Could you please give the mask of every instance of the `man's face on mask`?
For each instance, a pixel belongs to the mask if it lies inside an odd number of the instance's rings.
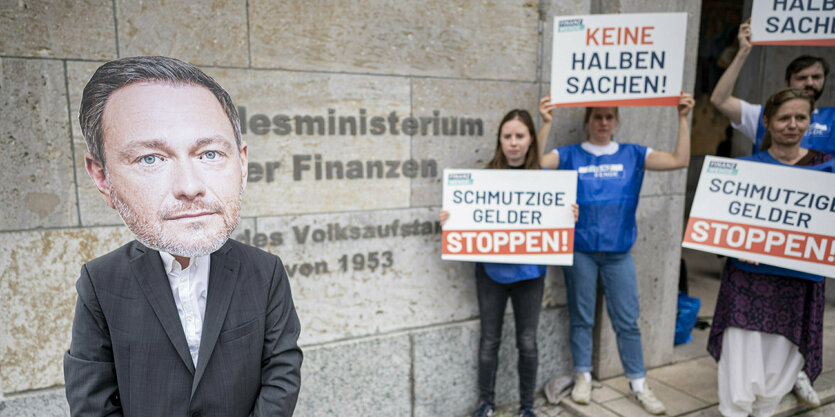
[[[238,148],[231,123],[215,96],[207,88],[192,85],[178,86],[152,82],[132,84],[117,90],[109,97],[103,113],[103,134],[107,176],[101,181],[93,178],[109,205],[118,210],[124,221],[140,242],[151,248],[185,257],[202,256],[220,248],[238,224],[242,193],[245,187],[247,160],[246,145]]]

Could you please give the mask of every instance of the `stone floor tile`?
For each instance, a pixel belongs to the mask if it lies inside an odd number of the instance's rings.
[[[674,416],[680,415],[707,407],[710,403],[688,395],[686,390],[681,390],[671,387],[656,379],[650,375],[647,379],[647,383],[656,395],[667,407],[667,415]],[[627,379],[622,377],[605,381],[606,386],[610,387],[614,391],[622,394],[621,398],[617,398],[603,403],[603,405],[615,411],[619,412],[620,407],[624,407],[624,416],[631,415],[631,410],[635,407],[626,406],[622,400],[625,399],[633,405],[636,404],[626,397],[630,390]],[[647,414],[640,411],[644,414],[636,414],[641,415]]]
[[[821,407],[807,411],[797,415],[799,417],[828,417],[835,416],[835,403],[830,403],[832,404],[825,405]]]
[[[581,405],[573,402],[570,398],[566,398],[563,402],[563,406],[568,412],[577,417],[621,417],[621,415],[613,412],[609,409],[597,403],[593,402],[587,405]]]
[[[682,391],[669,386],[650,377],[649,382],[650,387],[655,394],[666,406],[668,416],[677,416],[689,413],[707,407],[712,404],[689,395],[687,391]]]
[[[651,417],[654,415],[647,413],[640,405],[625,397],[620,398],[603,404],[603,406],[620,416],[625,417]]]
[[[537,417],[573,417],[573,415],[568,413],[561,405],[555,405],[548,403],[543,394],[539,393],[534,400],[534,410]],[[497,407],[496,413],[496,417],[515,417],[517,414],[519,406],[518,401],[513,403]],[[469,417],[470,413],[466,416]]]
[[[718,403],[716,372],[717,367],[713,358],[709,356],[690,361],[671,365],[665,367],[654,369],[649,372],[649,376],[690,395],[707,403]]]
[[[701,410],[690,413],[681,417],[722,417],[720,412],[718,410],[718,406],[714,404],[714,406]]]
[[[592,394],[592,400],[595,402],[602,403],[613,400],[617,398],[623,397],[623,394],[617,391],[606,385],[603,385],[599,388],[593,389]]]
[[[824,329],[823,352],[823,372],[835,370],[835,308],[831,307],[827,309],[824,319]],[[827,284],[835,284],[834,282]]]
[[[826,402],[835,401],[835,371],[829,371],[821,374],[814,383],[813,386],[817,391],[822,402]]]
[[[608,387],[621,394],[622,395],[628,395],[630,391],[629,383],[628,379],[624,376],[617,376],[619,377],[610,378],[602,381],[603,385]]]
[[[673,350],[673,363],[678,363],[706,356],[708,355],[706,348],[710,330],[711,329],[707,328],[703,330],[695,329],[691,332],[692,340],[687,343],[675,346]]]

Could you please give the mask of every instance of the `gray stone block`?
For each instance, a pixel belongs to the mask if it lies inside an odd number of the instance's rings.
[[[409,335],[401,335],[360,339],[348,342],[305,348],[302,369],[302,387],[295,412],[299,416],[396,416],[411,416],[410,367],[411,344]]]
[[[0,146],[3,150],[0,162],[5,168],[0,186],[0,198],[4,203],[4,214],[0,220],[0,230],[16,230],[43,227],[76,226],[78,222],[74,178],[67,112],[64,74],[61,62],[55,61],[5,58],[0,61],[0,125],[2,129],[0,136]]]
[[[68,61],[67,66],[67,83],[69,95],[70,117],[72,124],[72,137],[75,154],[75,169],[77,177],[77,189],[79,200],[79,209],[82,226],[105,225],[123,225],[122,221],[116,210],[111,209],[105,202],[86,171],[85,164],[85,156],[88,151],[87,145],[82,134],[78,118],[80,105],[83,89],[95,71],[103,62],[88,62]]]
[[[473,2],[465,0],[424,2],[419,5],[388,0],[378,0],[368,3],[358,3],[348,0],[332,1],[325,7],[316,7],[307,2],[296,0],[278,3],[265,0],[250,1],[250,33],[253,67],[321,71],[340,71],[364,73],[517,80],[535,80],[538,50],[538,3],[519,0],[496,2]]]
[[[36,0],[23,2],[5,2],[0,8],[0,54],[7,56],[18,56],[48,58],[93,59],[111,59],[116,57],[116,44],[112,2],[85,0],[81,1],[73,0]]]
[[[321,343],[470,319],[477,315],[475,288],[471,263],[441,261],[440,256],[440,229],[436,228],[437,210],[417,209],[257,218],[257,232],[264,235],[257,244],[282,258],[289,277],[298,314],[303,328],[301,344]]]
[[[250,168],[256,165],[244,196],[242,214],[249,216],[262,216],[298,213],[333,212],[409,207],[410,179],[405,170],[407,160],[422,158],[410,155],[410,138],[398,129],[392,134],[388,118],[393,112],[399,120],[409,116],[410,85],[408,79],[396,77],[378,77],[332,74],[307,74],[294,72],[211,69],[209,73],[230,92],[245,122],[244,140],[248,143]],[[386,117],[385,134],[371,134],[372,117]],[[296,116],[322,119],[321,132],[316,124],[296,123]],[[290,131],[282,135],[275,119],[287,115]],[[349,176],[350,161],[358,161],[361,168],[360,179]],[[341,117],[353,118],[357,129],[353,133],[347,122],[342,133],[340,126]],[[367,170],[369,161],[374,165],[380,160],[384,170]],[[367,126],[364,134],[361,128],[361,114],[365,114]],[[395,161],[397,168],[391,172],[387,161]],[[328,169],[328,163],[340,164],[341,169]],[[331,117],[334,122],[325,127]]]
[[[569,1],[559,0],[547,0],[541,2],[541,7],[543,11],[543,20],[542,44],[541,75],[540,80],[544,83],[550,84],[551,79],[551,75],[553,47],[553,35],[554,17],[559,16],[583,15],[592,13],[591,8],[592,0],[573,0]],[[542,90],[546,92],[550,90]]]
[[[63,384],[62,357],[70,343],[71,326],[76,299],[75,283],[83,263],[112,250],[131,240],[132,236],[126,228],[108,228],[79,229],[5,233],[0,234],[0,297],[0,340],[0,384],[5,394],[43,388]],[[33,268],[33,259],[37,266]]]
[[[246,67],[248,63],[247,35],[248,33],[246,0],[240,0],[219,2],[207,0],[190,1],[186,7],[181,3],[152,0],[139,2],[126,0],[118,0],[116,4],[119,38],[120,56],[155,55],[169,56],[199,65],[213,65]]]
[[[621,107],[619,111],[620,121],[615,134],[615,140],[625,143],[635,143],[653,148],[655,150],[672,153],[676,146],[678,131],[678,118],[677,111],[672,107]],[[671,172],[646,172],[641,192],[641,196],[651,196],[675,194],[684,194],[686,184],[686,170],[676,170]]]
[[[413,113],[417,116],[431,117],[434,110],[438,110],[443,115],[451,115],[458,118],[459,124],[462,118],[474,119],[480,122],[481,129],[467,129],[466,134],[460,128],[455,134],[412,138],[411,149],[413,157],[418,159],[429,158],[436,160],[439,168],[483,168],[494,156],[497,143],[497,131],[502,118],[510,110],[520,108],[528,110],[536,120],[538,113],[539,92],[536,84],[530,83],[463,80],[417,79],[413,81]],[[442,197],[442,176],[434,178],[420,178],[412,180],[412,195],[411,202],[412,206],[440,205]]]
[[[452,325],[412,333],[414,343],[414,416],[462,415],[472,412],[478,401],[477,374],[477,357],[480,331],[478,321],[469,321]],[[537,337],[538,341],[539,361],[537,384],[539,390],[550,377],[568,374],[571,368],[571,361],[568,349],[568,316],[565,308],[542,310]],[[497,405],[519,401],[517,363],[517,351],[515,347],[515,327],[512,314],[505,315],[495,392]]]
[[[544,307],[564,307],[567,305],[566,290],[562,267],[556,266],[550,266],[547,271],[545,292],[543,298],[543,303]]]
[[[479,321],[475,320],[414,333],[412,336],[414,341],[414,413],[415,417],[443,415],[462,415],[472,412],[478,401],[477,374],[477,355],[479,339]],[[501,356],[513,342],[509,337],[503,337]],[[512,326],[512,319],[506,315],[505,324]],[[497,377],[498,382],[505,379]]]
[[[4,398],[0,399],[0,417],[70,417],[69,408],[63,388],[58,388],[22,395]]]

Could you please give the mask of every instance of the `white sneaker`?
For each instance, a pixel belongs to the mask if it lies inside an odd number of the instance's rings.
[[[794,385],[792,390],[799,401],[811,407],[818,407],[821,405],[820,400],[818,395],[812,386],[810,379],[802,370],[798,375],[798,377]]]
[[[664,404],[653,394],[649,387],[645,385],[644,390],[640,392],[632,392],[633,398],[649,413],[655,415],[664,414],[666,411]]]
[[[591,397],[592,385],[591,381],[587,381],[585,377],[582,373],[577,373],[575,376],[574,385],[571,392],[571,397],[574,402],[578,404],[589,404]]]

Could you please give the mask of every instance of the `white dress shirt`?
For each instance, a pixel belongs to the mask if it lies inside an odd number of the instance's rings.
[[[189,267],[183,269],[178,261],[170,254],[163,252],[159,252],[167,274],[177,309],[194,365],[197,365],[198,355],[202,333],[202,327],[205,314],[209,275],[210,255],[190,259]]]

